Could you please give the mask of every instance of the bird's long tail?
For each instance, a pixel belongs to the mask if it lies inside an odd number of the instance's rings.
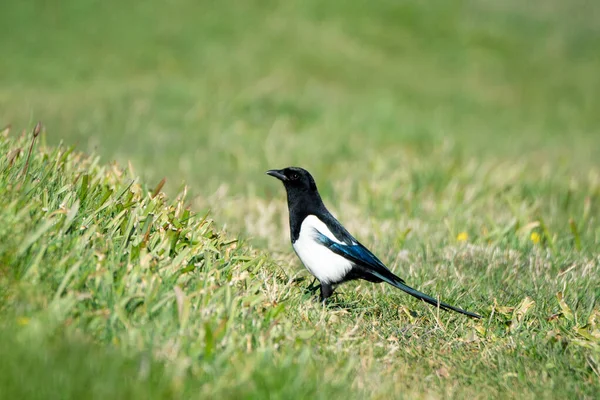
[[[411,295],[416,298],[424,301],[427,303],[445,310],[447,311],[450,310],[475,318],[481,318],[481,316],[475,313],[470,312],[462,309],[443,302],[437,300],[432,297],[425,294],[407,285],[399,278],[392,274],[393,277],[388,277],[378,274],[376,274],[379,278],[393,286]]]

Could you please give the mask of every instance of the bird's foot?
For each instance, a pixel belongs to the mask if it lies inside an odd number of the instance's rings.
[[[321,306],[328,306],[336,302],[330,297],[326,298],[324,298],[319,294],[320,295],[312,296],[311,300],[312,302]]]
[[[305,290],[305,292],[311,293],[311,294],[316,292],[320,287],[320,285],[317,280],[316,277],[312,282]],[[316,282],[318,283],[315,283]]]

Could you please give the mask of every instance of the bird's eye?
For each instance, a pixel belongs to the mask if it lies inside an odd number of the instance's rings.
[[[293,173],[290,177],[291,180],[297,180],[299,178],[299,174],[295,173]]]

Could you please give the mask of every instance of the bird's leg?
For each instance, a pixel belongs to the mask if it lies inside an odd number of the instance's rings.
[[[313,280],[307,289],[308,292],[314,293],[320,286],[320,284],[316,284],[315,282],[317,282],[317,278],[313,278]]]
[[[327,283],[321,282],[321,289],[320,298],[321,302],[325,303],[327,299],[331,296],[334,290],[332,285]]]

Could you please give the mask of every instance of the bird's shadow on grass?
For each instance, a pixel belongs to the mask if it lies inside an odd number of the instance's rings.
[[[299,277],[292,282],[301,290],[304,301],[309,301],[323,306],[325,309],[335,311],[343,311],[354,314],[362,314],[366,316],[372,316],[379,317],[390,312],[395,313],[390,310],[386,310],[386,306],[376,302],[371,302],[365,298],[357,299],[356,298],[348,300],[348,297],[354,297],[350,294],[342,292],[335,292],[327,300],[324,305],[320,300],[320,285],[316,279],[311,280],[307,277]],[[426,310],[419,312],[415,310],[406,310],[412,318],[421,318],[425,316]],[[304,282],[311,282],[307,287]]]
[[[359,312],[372,312],[379,308],[378,305],[366,305],[362,302],[358,300],[349,301],[344,299],[344,293],[339,293],[335,292],[324,302],[324,308],[332,310],[341,310],[354,313]],[[302,283],[311,279],[309,278],[301,277],[294,280],[294,282],[298,287],[302,289],[302,294],[306,299],[306,301],[311,301],[315,303],[323,303],[320,299],[320,285],[316,279],[313,279],[311,283],[307,286]]]

